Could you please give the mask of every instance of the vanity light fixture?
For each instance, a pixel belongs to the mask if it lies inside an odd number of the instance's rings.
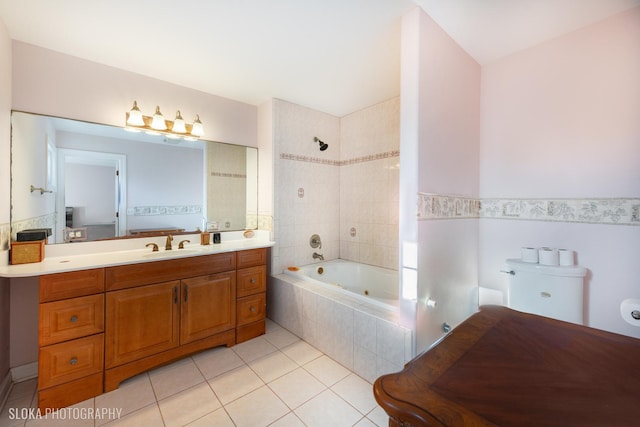
[[[174,121],[166,120],[157,105],[154,116],[144,116],[138,106],[136,101],[134,101],[132,109],[126,113],[126,125],[125,129],[131,131],[144,131],[151,134],[159,134],[174,139],[196,140],[204,135],[204,130],[198,114],[192,124],[187,124],[182,117],[180,111],[178,110]]]

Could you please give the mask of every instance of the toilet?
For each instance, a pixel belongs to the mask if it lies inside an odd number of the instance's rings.
[[[578,324],[584,324],[583,303],[584,279],[587,269],[580,266],[563,266],[535,264],[516,259],[507,259],[506,263],[509,280],[508,306],[516,310],[540,315]]]

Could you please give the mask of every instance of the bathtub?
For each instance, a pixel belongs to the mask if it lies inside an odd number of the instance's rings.
[[[300,278],[308,282],[331,288],[375,305],[395,311],[399,306],[398,294],[399,290],[397,271],[340,259],[297,267],[290,267],[285,270],[285,274]]]
[[[267,314],[269,318],[371,383],[381,375],[399,371],[415,354],[414,336],[412,328],[402,325],[402,315],[398,298],[398,275],[396,271],[356,263],[344,260],[334,260],[297,267],[291,270],[285,268],[283,273],[271,277],[270,285],[267,289]]]

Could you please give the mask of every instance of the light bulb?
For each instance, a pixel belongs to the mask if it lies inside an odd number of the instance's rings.
[[[192,135],[197,137],[201,137],[204,135],[204,131],[202,123],[199,118],[199,115],[197,115],[196,118],[193,123],[191,133]]]
[[[140,109],[138,108],[137,103],[138,102],[134,101],[132,109],[129,111],[128,116],[126,123],[127,124],[133,126],[144,126],[144,122],[142,113]]]
[[[172,131],[178,133],[186,133],[187,131],[186,127],[185,122],[182,117],[179,110],[178,110],[176,114],[176,117],[173,124]]]
[[[166,123],[162,114],[160,111],[159,106],[157,106],[156,109],[155,113],[152,120],[151,126],[153,129],[160,130],[167,130]]]

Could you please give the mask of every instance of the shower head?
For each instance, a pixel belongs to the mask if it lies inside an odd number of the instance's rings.
[[[314,137],[314,141],[319,143],[319,145],[320,151],[324,151],[328,148],[328,144],[325,143],[318,138],[319,137]]]

